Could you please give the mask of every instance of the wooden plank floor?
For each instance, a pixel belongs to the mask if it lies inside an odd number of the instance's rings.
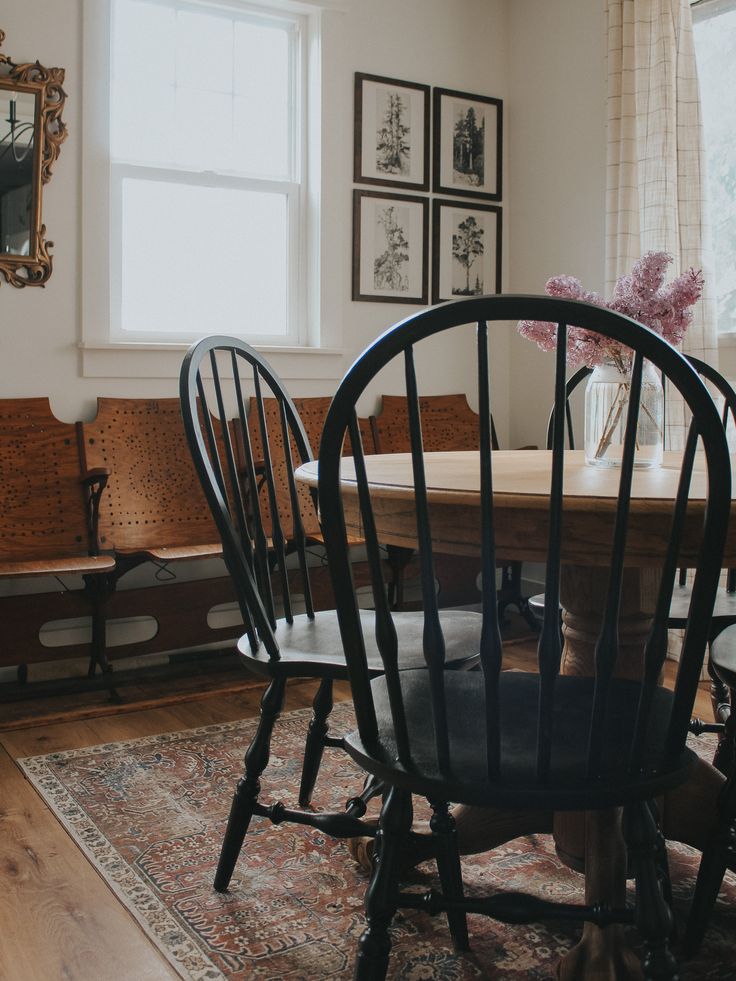
[[[57,822],[15,763],[18,758],[250,717],[257,714],[261,689],[249,689],[238,693],[222,692],[152,709],[64,721],[43,722],[0,733],[0,980],[5,981],[167,981],[178,976]],[[313,682],[289,685],[286,710],[309,705],[314,691]],[[521,645],[511,648],[509,666],[529,666],[534,647]],[[711,718],[706,684],[695,710],[704,718]],[[347,687],[342,685],[337,697],[348,697]]]

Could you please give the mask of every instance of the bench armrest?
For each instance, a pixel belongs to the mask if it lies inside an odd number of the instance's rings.
[[[112,471],[107,467],[91,468],[81,475],[80,481],[85,491],[88,531],[89,535],[89,550],[91,555],[98,555],[100,551],[99,530],[99,509],[101,497]]]

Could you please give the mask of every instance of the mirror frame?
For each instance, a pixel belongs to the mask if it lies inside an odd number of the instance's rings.
[[[0,90],[9,90],[29,93],[35,96],[32,206],[29,255],[0,254],[0,271],[11,285],[18,288],[34,285],[43,287],[52,273],[52,257],[49,250],[54,243],[45,239],[46,228],[42,221],[42,187],[51,180],[53,166],[59,155],[61,145],[67,137],[67,128],[60,118],[67,97],[62,87],[65,75],[64,69],[42,67],[39,62],[16,64],[7,55],[0,53]],[[0,46],[4,43],[5,33],[0,29]]]

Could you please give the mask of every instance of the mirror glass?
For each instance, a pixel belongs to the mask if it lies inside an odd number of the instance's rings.
[[[34,153],[34,144],[36,105],[37,96],[33,93],[10,89],[0,89],[0,253],[6,255],[27,256],[31,255],[31,242],[33,233]]]

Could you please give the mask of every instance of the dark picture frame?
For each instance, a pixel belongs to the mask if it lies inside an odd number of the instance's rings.
[[[430,87],[426,85],[356,72],[354,96],[354,182],[386,186],[400,186],[410,190],[428,191],[429,187],[430,137]]]
[[[496,201],[502,200],[502,167],[503,105],[500,99],[435,87],[433,98],[433,192]]]
[[[429,199],[415,196],[353,189],[353,229],[352,300],[357,301],[404,303],[426,305],[428,301]]]
[[[462,297],[501,292],[502,284],[502,207],[495,205],[433,199],[432,234],[432,302],[437,303]]]

